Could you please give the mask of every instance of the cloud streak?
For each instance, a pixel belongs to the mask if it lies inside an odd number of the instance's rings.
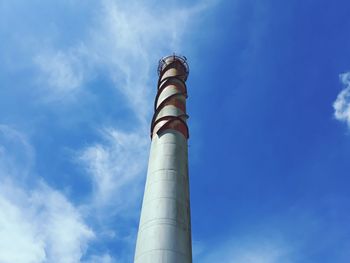
[[[60,263],[79,262],[86,250],[88,244],[95,236],[94,232],[85,222],[79,210],[60,192],[47,185],[43,179],[34,175],[30,167],[34,166],[33,148],[21,133],[6,125],[0,125],[0,138],[1,160],[7,160],[0,163],[0,262],[7,263],[15,262],[24,263],[58,262]],[[24,178],[22,172],[29,176]],[[16,148],[9,148],[15,144]]]
[[[35,54],[33,61],[38,70],[39,83],[47,87],[45,96],[49,96],[57,100],[65,100],[73,94],[78,94],[83,89],[87,89],[85,85],[97,75],[92,72],[102,71],[112,80],[117,90],[123,95],[124,102],[140,121],[144,122],[151,112],[151,88],[155,82],[157,61],[163,56],[173,52],[182,52],[184,48],[184,37],[191,24],[212,3],[206,2],[187,7],[169,6],[154,6],[146,1],[141,4],[139,1],[128,1],[127,5],[121,1],[105,0],[96,6],[97,11],[88,29],[83,29],[89,33],[75,41],[73,45],[64,49],[56,49],[51,46],[47,46]]]
[[[138,189],[139,185],[139,176],[145,166],[147,158],[145,153],[148,145],[148,140],[137,133],[128,133],[122,132],[116,129],[106,129],[101,132],[104,142],[89,146],[79,154],[78,158],[85,168],[87,172],[91,177],[93,185],[93,195],[94,205],[98,207],[112,206],[113,210],[121,210],[129,207],[131,200],[136,200],[132,193],[132,189]]]
[[[343,85],[344,85],[344,89],[339,93],[336,100],[333,104],[334,111],[334,115],[336,119],[342,122],[345,122],[348,126],[350,129],[350,72],[347,72],[340,75],[340,80]]]
[[[40,85],[47,89],[46,91],[49,96],[49,99],[62,100],[74,95],[84,82],[86,77],[86,70],[83,65],[83,61],[79,57],[80,50],[77,50],[65,52],[59,50],[57,51],[45,51],[35,56],[34,61],[38,67],[41,73],[39,81]]]
[[[13,262],[36,262],[58,262],[62,263],[71,262],[78,262],[86,250],[89,241],[94,238],[94,233],[85,223],[78,210],[59,192],[54,190],[43,183],[36,189],[29,191],[17,186],[12,182],[1,181],[0,193],[0,218],[1,222],[0,233],[0,262],[8,263]]]

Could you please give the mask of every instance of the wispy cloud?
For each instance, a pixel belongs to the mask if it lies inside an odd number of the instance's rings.
[[[137,133],[128,133],[113,129],[106,129],[101,132],[104,142],[89,146],[80,153],[78,158],[82,163],[91,177],[93,184],[93,195],[94,205],[99,207],[110,206],[114,212],[130,206],[130,202],[135,201],[135,195],[139,191],[133,192],[139,189],[139,176],[141,171],[143,171],[147,161],[147,155],[145,154],[148,144],[148,139]],[[139,193],[136,196],[139,197]]]
[[[0,176],[5,174],[8,176],[16,175],[17,180],[23,181],[27,178],[32,168],[34,162],[35,156],[35,152],[32,146],[28,141],[25,135],[19,132],[11,127],[7,125],[0,124]],[[17,156],[16,157],[16,161],[14,160],[13,155]],[[20,166],[17,166],[19,162]]]
[[[342,84],[344,85],[344,89],[339,93],[336,100],[333,104],[333,107],[335,111],[334,114],[335,118],[340,121],[343,122],[347,123],[347,124],[350,129],[350,72],[347,72],[340,75],[340,79]]]
[[[84,253],[90,240],[94,238],[94,233],[85,223],[78,210],[67,200],[65,196],[49,187],[45,183],[41,183],[39,187],[29,190],[18,187],[15,183],[2,180],[0,191],[0,219],[1,223],[0,232],[0,262],[26,262],[78,262]]]
[[[87,81],[93,79],[92,73],[100,69],[107,74],[124,97],[130,109],[134,112],[142,123],[150,113],[151,87],[154,86],[156,65],[159,58],[173,52],[180,52],[184,50],[183,38],[191,23],[197,19],[199,14],[211,4],[206,1],[189,7],[167,6],[160,5],[156,7],[146,1],[142,3],[138,1],[130,1],[126,4],[121,1],[105,0],[97,7],[98,11],[93,19],[94,23],[89,27],[87,35],[68,48],[56,50],[49,46],[35,54],[34,61],[39,70],[39,79],[41,83],[46,84],[48,95],[58,100],[66,99],[79,91]]]
[[[88,243],[95,236],[93,230],[87,225],[78,209],[60,192],[50,187],[39,177],[35,176],[30,167],[34,165],[33,148],[23,134],[6,125],[0,125],[0,138],[1,160],[7,160],[0,163],[0,262],[8,263],[13,262],[24,263],[57,262],[61,263],[78,262],[86,250]],[[22,172],[30,176],[24,178]],[[11,144],[17,147],[11,148]]]
[[[79,48],[65,52],[60,50],[54,51],[44,51],[34,57],[34,61],[37,65],[41,72],[39,80],[39,86],[42,87],[49,99],[60,100],[69,98],[76,95],[77,91],[85,81],[87,70],[82,59],[82,55]]]
[[[116,86],[125,96],[128,101],[130,107],[141,119],[145,118],[150,111],[150,88],[155,83],[154,79],[155,75],[156,63],[160,57],[173,52],[179,52],[183,51],[183,36],[189,26],[190,20],[196,19],[196,15],[208,4],[201,4],[185,8],[160,6],[156,7],[146,2],[141,5],[139,1],[131,1],[125,4],[120,1],[105,0],[100,13],[100,20],[91,31],[92,41],[91,49],[93,49],[100,63],[104,64],[109,72]]]

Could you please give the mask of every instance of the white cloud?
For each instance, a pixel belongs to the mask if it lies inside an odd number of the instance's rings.
[[[81,152],[78,158],[83,164],[92,179],[94,190],[93,197],[95,205],[100,206],[113,205],[113,211],[125,208],[135,201],[135,194],[140,191],[136,191],[139,187],[140,173],[144,170],[147,160],[146,151],[149,139],[137,133],[127,133],[119,131],[115,129],[106,129],[101,132],[103,137],[104,143],[100,143],[88,147]]]
[[[347,123],[347,124],[350,129],[350,72],[348,72],[340,75],[340,79],[343,85],[344,85],[344,89],[339,93],[336,100],[333,105],[335,111],[334,114],[335,118],[340,121],[343,122]]]
[[[66,99],[75,95],[86,79],[87,72],[88,68],[83,60],[84,57],[83,48],[79,47],[72,50],[64,51],[60,50],[56,51],[43,51],[35,56],[34,61],[38,67],[41,73],[39,81],[39,85],[46,90],[47,99],[59,100]]]
[[[42,262],[46,259],[46,255],[43,242],[36,236],[38,235],[37,230],[33,228],[31,223],[24,219],[26,215],[22,210],[22,208],[13,203],[13,200],[9,200],[1,194],[0,199],[0,262],[8,263],[15,262],[21,263]]]
[[[5,263],[10,263],[14,262],[21,263],[57,262],[62,263],[74,263],[79,262],[87,247],[88,242],[94,237],[94,233],[85,223],[78,210],[59,192],[54,190],[43,183],[39,187],[34,190],[27,190],[20,188],[8,180],[2,180],[0,190],[0,262]]]
[[[47,95],[56,100],[65,100],[73,95],[78,93],[88,80],[93,79],[92,72],[103,69],[115,84],[116,88],[125,96],[126,103],[142,122],[151,113],[152,105],[150,94],[156,82],[156,73],[157,61],[163,56],[173,52],[182,52],[184,48],[184,34],[189,31],[189,27],[211,3],[205,1],[190,7],[181,7],[168,5],[156,6],[148,2],[130,1],[126,4],[122,1],[104,0],[96,8],[96,17],[92,18],[93,23],[89,23],[89,28],[83,30],[90,32],[84,37],[76,40],[73,45],[65,49],[56,50],[51,47],[47,47],[36,54],[33,59],[40,72],[39,76],[41,83],[47,85]]]
[[[86,224],[78,209],[60,192],[49,187],[45,182],[34,176],[30,168],[33,164],[33,149],[23,134],[6,125],[0,125],[0,147],[1,151],[0,174],[0,263],[39,263],[43,262],[74,263],[79,262],[84,253],[90,240],[94,239],[94,233]],[[22,177],[22,172],[27,173],[27,177]],[[12,148],[13,144],[17,147]]]
[[[127,6],[120,1],[104,0],[99,20],[95,27],[91,29],[92,42],[91,49],[98,59],[98,62],[106,66],[117,87],[126,97],[130,106],[141,119],[145,117],[145,113],[149,113],[151,108],[151,101],[149,96],[151,88],[156,82],[155,75],[156,64],[159,58],[174,51],[180,52],[183,47],[182,37],[186,29],[188,29],[188,23],[190,18],[194,19],[197,12],[201,9],[204,4],[190,8],[180,8],[176,7],[168,8],[159,8],[148,6],[137,1],[129,1]]]
[[[7,125],[0,124],[0,175],[5,172],[9,175],[17,175],[17,179],[22,181],[27,178],[30,171],[32,167],[35,157],[34,149],[28,142],[26,136]],[[14,160],[13,155],[17,156],[16,157],[16,163]],[[20,163],[20,167],[18,167],[18,163]]]

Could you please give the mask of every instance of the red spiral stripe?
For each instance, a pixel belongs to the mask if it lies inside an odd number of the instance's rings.
[[[185,82],[188,76],[188,65],[185,57],[174,55],[161,59],[159,65],[158,70],[159,76],[157,93],[154,105],[154,113],[151,124],[151,138],[156,135],[160,135],[167,130],[175,130],[181,133],[187,140],[189,137],[189,130],[186,121],[188,117],[186,110],[187,87]],[[166,106],[175,106],[178,110],[173,112],[171,115],[159,116],[162,111]],[[168,88],[177,91],[170,93],[164,98],[164,95]],[[162,97],[162,102],[159,104],[159,98]]]

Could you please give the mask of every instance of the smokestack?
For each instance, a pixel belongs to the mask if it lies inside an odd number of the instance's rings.
[[[192,263],[191,235],[190,208],[188,166],[188,146],[187,142],[189,135],[188,127],[186,121],[188,117],[186,113],[186,106],[187,90],[185,82],[188,76],[189,68],[184,56],[171,55],[160,60],[158,70],[159,77],[158,84],[158,90],[155,100],[154,108],[155,112],[151,124],[151,139],[152,139],[146,184],[144,194],[138,233],[134,263]]]

